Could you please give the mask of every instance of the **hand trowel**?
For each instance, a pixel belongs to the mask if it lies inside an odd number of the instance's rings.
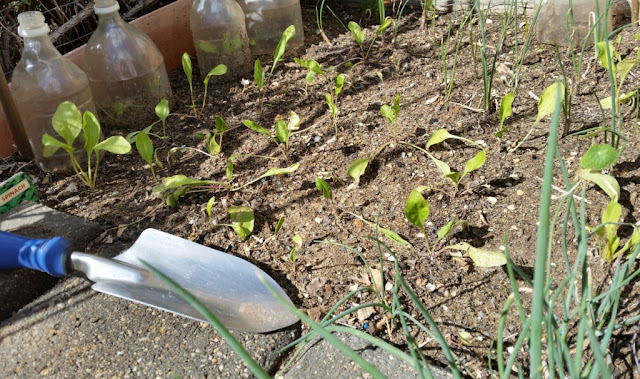
[[[61,237],[46,239],[32,239],[0,231],[0,269],[21,268],[36,269],[58,277],[77,271],[81,272],[94,283],[91,288],[98,291],[198,320],[205,321],[201,314],[143,266],[141,261],[145,261],[172,279],[199,299],[228,328],[242,331],[265,333],[286,327],[298,321],[297,317],[272,295],[261,278],[284,299],[291,303],[289,298],[278,284],[262,270],[245,260],[155,229],[146,229],[129,249],[111,259],[72,251],[69,242]]]

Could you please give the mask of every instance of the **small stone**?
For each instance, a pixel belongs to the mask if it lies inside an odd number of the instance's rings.
[[[508,205],[507,208],[509,211],[514,211],[515,209],[515,205]]]
[[[318,217],[317,217],[313,220],[317,223],[320,224],[323,220],[322,218]]]
[[[491,205],[495,205],[497,202],[497,198],[495,197],[487,197],[487,203],[488,201]]]
[[[524,191],[520,190],[517,190],[516,192],[517,196],[522,196],[524,195]]]

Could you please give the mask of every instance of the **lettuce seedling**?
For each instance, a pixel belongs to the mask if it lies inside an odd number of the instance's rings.
[[[65,101],[59,105],[52,118],[53,128],[64,141],[61,141],[46,133],[42,136],[43,152],[44,157],[50,157],[59,149],[65,150],[69,155],[74,171],[87,186],[93,190],[96,183],[101,151],[107,151],[116,154],[125,154],[130,152],[131,146],[123,136],[113,136],[101,141],[101,129],[98,121],[91,111],[85,111],[83,115],[73,102]],[[84,150],[87,157],[86,161],[87,169],[83,169],[75,154],[76,150],[74,143],[82,130],[84,138]]]
[[[262,65],[259,59],[254,62],[254,80],[258,88],[259,96],[260,113],[263,114],[263,98],[264,94],[263,89],[268,83],[278,62],[281,61],[286,49],[286,46],[290,39],[294,37],[296,32],[294,25],[290,25],[283,33],[274,53],[273,63],[269,72],[269,76],[265,78],[265,73]]]
[[[486,151],[477,143],[465,138],[453,135],[448,132],[444,129],[439,129],[431,135],[424,149],[412,144],[406,144],[425,153],[436,165],[445,178],[451,182],[454,188],[452,196],[457,194],[460,182],[465,176],[481,167],[486,162]],[[439,144],[448,139],[456,139],[473,145],[481,149],[480,151],[466,162],[462,172],[453,171],[447,163],[434,157],[428,150],[431,146]]]
[[[289,122],[285,124],[285,121],[281,120],[276,121],[275,128],[275,134],[272,134],[271,132],[254,121],[248,120],[243,120],[242,122],[245,126],[254,131],[267,136],[276,144],[283,154],[286,159],[288,154],[290,138],[300,129],[300,118],[295,112],[291,111],[290,114]],[[283,144],[281,145],[278,141],[279,141]]]
[[[332,198],[332,193],[331,189],[329,185],[324,179],[320,178],[316,178],[315,185],[318,190],[322,192],[323,196],[327,199],[331,200]]]
[[[348,22],[348,27],[352,34],[356,42],[359,46],[361,51],[363,61],[366,60],[375,41],[384,31],[392,25],[393,21],[392,19],[387,19],[377,28],[371,41],[365,53],[364,44],[365,35],[360,26],[356,22],[352,21]]]
[[[192,63],[189,54],[185,52],[182,56],[182,64],[183,70],[187,78],[189,85],[192,103],[190,107],[194,112],[195,115],[198,116],[198,112],[196,108],[193,90],[192,73]],[[200,110],[202,112],[204,108],[206,101],[208,84],[212,76],[218,76],[226,74],[228,68],[223,64],[219,64],[211,70],[205,77],[203,81],[204,85],[204,90],[202,106]]]
[[[398,139],[397,136],[397,123],[400,106],[399,104],[400,94],[396,94],[394,101],[393,106],[386,104],[382,105],[380,110],[382,115],[387,119],[392,126],[394,130],[394,140],[397,144]]]
[[[339,112],[338,105],[338,96],[343,89],[345,76],[344,74],[338,74],[335,79],[335,85],[331,78],[326,74],[319,63],[314,60],[303,60],[298,58],[294,58],[295,62],[301,66],[310,70],[306,77],[306,85],[308,86],[318,74],[322,75],[326,81],[329,89],[329,92],[325,94],[325,99],[331,113],[336,137],[338,133],[337,124],[337,117]]]
[[[223,135],[227,129],[227,125],[224,119],[220,116],[216,116],[215,123],[215,130],[213,136],[209,130],[201,130],[194,133],[195,138],[199,140],[206,140],[206,151],[210,154],[219,154],[221,150],[222,144]]]

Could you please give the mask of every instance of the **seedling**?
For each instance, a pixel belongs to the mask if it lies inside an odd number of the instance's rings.
[[[564,103],[565,99],[565,85],[561,82],[557,81],[543,90],[543,91],[538,102],[538,111],[534,126],[532,126],[525,136],[511,151],[512,152],[518,149],[527,139],[539,121],[546,116],[551,115],[554,111],[556,102]],[[567,110],[564,106],[563,110]]]
[[[505,132],[507,132],[509,128],[504,126],[504,122],[507,117],[511,116],[512,112],[512,104],[514,100],[514,93],[507,93],[502,99],[500,105],[499,111],[499,115],[500,123],[497,131],[495,134],[498,138],[502,138]]]
[[[413,147],[426,154],[436,165],[445,178],[451,182],[454,188],[452,196],[454,196],[458,193],[459,184],[465,176],[481,167],[486,162],[486,151],[478,144],[468,139],[450,134],[444,129],[439,129],[431,135],[424,149],[412,144],[407,144],[412,147]],[[439,144],[448,139],[456,139],[480,148],[479,152],[466,162],[462,172],[452,171],[449,165],[443,161],[436,158],[428,151],[431,146]]]
[[[271,168],[258,177],[238,186],[231,183],[233,165],[228,165],[226,174],[228,182],[212,180],[203,180],[191,178],[180,174],[163,179],[162,183],[153,188],[153,193],[160,193],[165,198],[166,204],[172,207],[176,207],[179,203],[179,198],[191,192],[215,191],[222,190],[230,192],[237,191],[262,179],[272,176],[288,174],[294,172],[299,167],[299,162],[285,168]]]
[[[350,215],[362,221],[366,224],[375,229],[379,231],[388,238],[394,242],[404,247],[410,247],[412,246],[409,242],[404,239],[394,231],[390,229],[383,228],[373,222],[369,221],[358,215],[350,212],[344,212],[343,215],[346,214]]]
[[[315,185],[318,190],[322,192],[324,198],[331,200],[332,198],[332,193],[331,188],[327,182],[324,179],[320,178],[316,178]]]
[[[289,254],[289,260],[295,265],[296,262],[298,258],[298,253],[302,248],[303,244],[303,240],[299,234],[297,234],[292,237],[292,241],[294,245],[290,251]]]
[[[153,144],[147,132],[142,131],[137,134],[135,141],[136,148],[139,154],[143,159],[149,166],[155,183],[157,181],[155,171],[153,166],[154,160],[159,167],[163,169],[163,165],[157,156],[157,152],[154,148]]]
[[[365,35],[360,26],[356,22],[352,21],[348,22],[348,27],[352,34],[355,40],[358,44],[360,48],[362,56],[362,61],[366,61],[371,49],[374,44],[376,39],[388,28],[392,25],[393,21],[390,19],[386,19],[376,30],[372,39],[368,47],[365,52],[364,43]]]
[[[325,99],[331,113],[336,137],[338,133],[337,122],[337,117],[339,112],[338,105],[338,96],[341,92],[343,88],[345,75],[341,73],[336,76],[334,85],[333,80],[326,74],[319,63],[314,60],[303,60],[298,58],[294,58],[295,62],[305,68],[310,70],[306,77],[306,85],[308,86],[313,80],[317,74],[322,75],[326,81],[329,89],[329,92],[325,94]]]
[[[192,63],[189,54],[185,52],[182,56],[182,66],[188,81],[189,85],[192,103],[190,107],[194,112],[195,115],[198,116],[198,112],[196,108],[193,90],[192,71]],[[219,64],[210,71],[205,77],[203,81],[204,85],[204,90],[202,106],[199,112],[202,112],[206,103],[207,91],[209,81],[212,76],[218,76],[226,74],[228,68],[223,64]]]
[[[385,149],[389,144],[388,142],[378,149],[371,157],[367,158],[357,158],[352,161],[347,168],[347,172],[349,176],[353,178],[357,185],[360,181],[360,177],[364,174],[369,163],[371,161]]]
[[[259,133],[267,136],[276,144],[283,154],[286,160],[288,155],[289,147],[289,143],[292,136],[296,134],[300,127],[300,118],[293,110],[290,114],[289,122],[285,124],[285,121],[281,120],[276,121],[275,126],[275,134],[273,134],[268,130],[260,125],[256,122],[249,120],[242,120],[243,124],[248,128]],[[281,145],[278,141],[282,143]]]
[[[53,128],[64,141],[61,141],[46,133],[42,136],[43,152],[44,157],[50,157],[60,148],[66,151],[70,158],[74,171],[87,186],[93,190],[96,183],[100,158],[100,154],[102,150],[117,154],[125,154],[131,151],[131,145],[121,136],[113,136],[100,142],[101,130],[99,122],[90,111],[85,111],[84,116],[73,102],[65,101],[59,105],[52,119]],[[87,170],[84,170],[75,155],[76,150],[74,143],[82,130],[84,137],[84,150],[86,154]]]
[[[259,59],[254,62],[254,79],[259,91],[259,103],[261,116],[263,113],[263,102],[264,92],[263,90],[268,84],[275,68],[278,62],[281,61],[286,49],[286,46],[289,40],[295,36],[296,31],[294,25],[290,25],[283,33],[274,53],[273,63],[269,72],[269,76],[265,78],[265,73]]]
[[[213,136],[209,130],[200,130],[194,134],[195,138],[199,140],[206,140],[206,151],[210,154],[219,154],[221,150],[222,144],[223,135],[227,130],[227,125],[224,119],[220,116],[216,116],[215,123],[215,130]]]
[[[382,105],[380,110],[382,115],[387,119],[392,126],[394,131],[393,136],[394,134],[394,140],[397,144],[398,139],[397,134],[397,123],[400,106],[399,104],[400,94],[396,94],[393,105],[391,106],[387,104]]]
[[[478,249],[473,247],[467,243],[462,242],[454,245],[447,246],[443,246],[445,240],[449,236],[459,227],[467,227],[467,222],[463,220],[456,221],[454,218],[438,230],[436,238],[436,243],[432,248],[427,235],[424,225],[430,214],[430,207],[421,192],[430,188],[425,186],[421,186],[411,191],[406,203],[404,212],[408,221],[421,229],[423,234],[428,251],[432,258],[437,257],[440,252],[444,250],[461,250],[465,251],[476,266],[481,267],[487,267],[500,266],[506,264],[506,258],[503,253]]]

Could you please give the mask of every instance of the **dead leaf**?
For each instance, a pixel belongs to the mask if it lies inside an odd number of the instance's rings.
[[[319,295],[321,290],[324,292],[324,286],[326,283],[326,279],[322,278],[314,277],[307,286],[307,293],[315,295]]]
[[[358,319],[358,320],[361,324],[366,320],[373,314],[375,313],[375,308],[373,307],[366,307],[364,308],[358,309],[356,314]]]
[[[123,233],[124,233],[128,226],[127,224],[121,224],[120,226],[119,224],[116,235],[117,237],[121,237]]]

